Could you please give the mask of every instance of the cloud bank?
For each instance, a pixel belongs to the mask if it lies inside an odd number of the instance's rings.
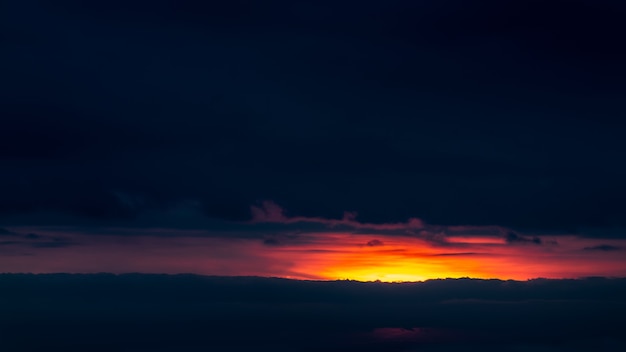
[[[626,346],[622,323],[626,310],[626,283],[624,279],[536,280],[525,282],[490,280],[437,280],[411,284],[362,283],[347,281],[321,282],[274,279],[207,277],[187,275],[101,275],[0,275],[0,326],[3,346],[9,350],[24,351],[47,349],[70,351],[172,351],[220,350],[237,351],[360,351],[379,352],[424,351],[547,351],[554,352],[599,350],[617,352]]]

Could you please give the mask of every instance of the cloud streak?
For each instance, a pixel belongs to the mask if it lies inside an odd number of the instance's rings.
[[[21,247],[44,248],[62,248],[77,245],[77,243],[65,237],[42,235],[34,233],[20,233],[0,228],[0,236],[10,238],[9,240],[0,241],[0,246],[14,246]]]
[[[606,252],[613,251],[618,251],[622,249],[621,247],[611,245],[603,244],[601,245],[586,247],[585,246],[584,250],[589,251],[602,251]]]
[[[350,212],[346,211],[341,219],[330,219],[319,217],[310,217],[298,216],[290,217],[286,215],[284,209],[272,201],[264,201],[259,205],[251,205],[252,223],[279,223],[284,224],[305,223],[320,224],[331,227],[338,227],[342,226],[362,230],[403,230],[409,233],[425,228],[424,222],[417,218],[411,218],[404,222],[375,224],[377,223],[363,223],[356,220],[357,215],[356,212]]]
[[[545,241],[538,236],[522,234],[500,226],[448,226],[427,224],[419,218],[411,217],[406,222],[386,223],[365,223],[357,220],[357,212],[345,211],[342,219],[331,219],[319,217],[293,216],[288,216],[282,207],[271,201],[264,201],[257,205],[251,206],[251,224],[275,224],[288,226],[293,225],[299,225],[304,229],[312,225],[320,225],[330,232],[337,231],[376,235],[374,234],[401,235],[421,238],[434,244],[448,246],[459,246],[477,244],[501,244],[520,245],[529,244],[541,246],[546,245],[559,245],[556,240]]]

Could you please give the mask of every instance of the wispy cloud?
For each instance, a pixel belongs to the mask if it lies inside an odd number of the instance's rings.
[[[621,247],[605,244],[600,245],[587,247],[584,248],[584,250],[589,251],[617,251],[622,249]]]
[[[330,219],[319,217],[310,217],[298,216],[290,217],[286,215],[284,209],[272,201],[264,201],[259,205],[251,205],[252,223],[280,223],[284,224],[301,223],[316,223],[325,225],[331,227],[338,227],[343,226],[355,229],[372,230],[401,230],[412,231],[424,229],[425,225],[423,221],[417,218],[409,218],[406,222],[392,223],[363,223],[356,220],[358,213],[346,211],[341,219]]]
[[[73,246],[77,244],[76,242],[61,236],[55,236],[43,235],[30,232],[24,233],[12,231],[0,228],[0,236],[10,238],[10,240],[0,241],[0,246],[16,246],[38,248],[59,248]]]

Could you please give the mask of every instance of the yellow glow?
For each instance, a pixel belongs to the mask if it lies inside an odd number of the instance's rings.
[[[384,281],[388,282],[407,281],[420,281],[437,278],[480,277],[488,276],[481,273],[477,264],[468,260],[440,258],[418,255],[414,257],[408,256],[400,256],[382,252],[375,252],[369,253],[353,253],[338,260],[330,260],[325,268],[320,268],[317,274],[327,279],[350,279],[362,281]],[[372,255],[377,258],[373,261],[368,258]],[[364,256],[368,259],[358,258]]]
[[[476,237],[461,237],[445,244],[435,244],[416,237],[390,236],[375,236],[344,234],[330,234],[324,233],[302,238],[302,243],[275,247],[269,254],[274,261],[289,263],[289,277],[304,279],[378,281],[392,282],[409,281],[421,281],[431,279],[468,277],[488,279],[493,278],[523,280],[540,277],[549,278],[577,277],[588,276],[601,268],[606,268],[607,264],[598,263],[594,266],[580,266],[581,258],[576,252],[566,251],[559,253],[549,246],[523,245],[512,245],[500,238]],[[563,250],[564,245],[559,245],[558,250]]]
[[[489,278],[489,273],[482,272],[480,260],[470,255],[460,256],[441,254],[452,250],[448,248],[434,248],[421,239],[405,237],[387,237],[381,242],[380,237],[372,238],[360,235],[326,235],[318,236],[304,247],[300,246],[285,247],[277,248],[276,257],[288,257],[293,263],[292,273],[301,273],[303,278],[313,276],[323,279],[333,280],[347,279],[363,281],[384,281],[388,282],[407,281],[420,281],[437,278],[453,278],[464,277]],[[370,246],[366,244],[378,239],[379,245]]]

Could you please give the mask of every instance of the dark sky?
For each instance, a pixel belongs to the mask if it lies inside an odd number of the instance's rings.
[[[317,1],[274,0],[260,1],[120,0],[20,0],[0,3],[0,224],[6,228],[51,226],[109,228],[229,229],[255,220],[250,207],[280,206],[283,216],[330,221],[348,218],[371,224],[401,223],[412,217],[436,226],[494,226],[526,234],[575,235],[599,240],[588,248],[616,247],[602,239],[626,239],[625,93],[626,63],[626,4],[617,0],[466,1],[456,0]]]

